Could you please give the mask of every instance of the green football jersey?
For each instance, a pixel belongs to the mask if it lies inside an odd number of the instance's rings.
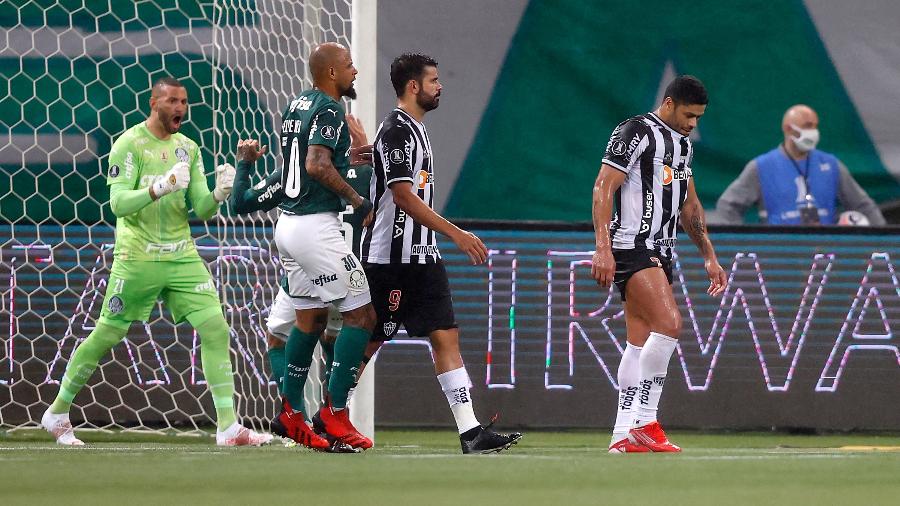
[[[142,122],[130,128],[114,142],[109,158],[107,185],[121,184],[129,190],[146,189],[159,179],[177,163],[182,160],[190,165],[190,182],[187,190],[181,190],[165,195],[134,213],[117,219],[114,258],[123,260],[164,261],[195,260],[199,258],[189,229],[187,197],[195,204],[209,193],[203,168],[202,156],[196,143],[180,133],[173,134],[168,140],[163,141],[154,136]]]
[[[345,178],[349,167],[350,139],[343,106],[327,94],[315,89],[306,91],[290,103],[284,112],[280,139],[282,154],[282,185],[285,196],[279,207],[290,213],[301,215],[329,212],[340,212],[345,209],[338,195],[309,176],[306,169],[306,158],[309,145],[324,145],[332,150],[331,160],[340,175]]]
[[[344,235],[351,250],[359,258],[361,254],[361,237],[363,228],[362,223],[365,218],[360,212],[355,211],[351,205],[347,204],[343,212],[340,213]],[[370,199],[370,183],[372,178],[373,170],[372,165],[362,165],[350,167],[347,172],[345,178],[358,194],[365,198]]]

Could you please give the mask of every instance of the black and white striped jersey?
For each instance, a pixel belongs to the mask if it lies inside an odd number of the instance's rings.
[[[407,113],[398,108],[391,111],[379,127],[374,142],[374,171],[370,186],[370,199],[374,206],[375,217],[373,221],[364,231],[362,250],[362,260],[369,263],[384,264],[435,263],[441,259],[436,241],[435,232],[416,222],[394,203],[391,184],[403,181],[412,183],[411,190],[433,210],[434,185],[432,149],[425,126],[417,121]]]
[[[665,257],[670,257],[675,244],[680,212],[687,196],[689,181],[692,176],[693,147],[690,140],[668,126],[653,112],[627,119],[618,125],[612,133],[602,162],[626,173],[626,178],[614,197],[615,210],[610,229],[612,248],[617,249],[645,248],[658,250]]]

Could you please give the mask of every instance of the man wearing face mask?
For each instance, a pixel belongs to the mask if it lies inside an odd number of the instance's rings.
[[[818,116],[813,109],[805,105],[795,105],[787,110],[782,121],[783,143],[774,149],[750,161],[739,176],[726,190],[717,202],[715,223],[742,224],[744,213],[751,205],[757,205],[761,220],[770,224],[802,224],[806,225],[835,224],[838,220],[838,205],[845,211],[857,211],[866,216],[871,225],[885,225],[885,220],[874,202],[853,178],[845,165],[832,154],[815,149],[819,141]]]

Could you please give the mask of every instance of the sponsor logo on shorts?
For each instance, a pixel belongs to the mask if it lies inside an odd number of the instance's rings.
[[[189,159],[189,155],[186,149],[179,147],[180,148],[176,148],[175,153],[176,158],[181,162],[188,163]]]
[[[365,284],[366,279],[364,274],[362,270],[356,269],[351,272],[349,276],[349,283],[352,288],[358,289],[362,288]]]
[[[337,274],[321,274],[316,278],[311,281],[317,286],[323,286],[326,284],[337,280],[338,278]]]
[[[650,257],[649,258],[652,262],[656,264],[656,266],[662,268],[662,264],[658,257]]]
[[[110,312],[116,314],[121,313],[124,309],[124,301],[117,295],[110,298],[108,302],[108,308]]]
[[[119,176],[120,170],[120,169],[118,165],[112,165],[109,169],[109,176],[114,178]]]
[[[334,127],[330,125],[326,125],[321,128],[321,136],[325,139],[334,139],[336,134]]]
[[[197,292],[214,291],[215,287],[213,282],[211,279],[203,283],[199,284],[194,287],[194,291]]]
[[[397,329],[397,323],[393,322],[394,321],[390,321],[383,324],[383,328],[385,336],[389,337],[393,335]]]

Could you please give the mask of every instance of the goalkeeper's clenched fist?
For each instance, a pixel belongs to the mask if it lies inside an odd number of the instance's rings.
[[[184,162],[178,162],[161,178],[151,185],[151,196],[154,200],[173,192],[179,190],[187,189],[190,181],[190,166]]]
[[[235,178],[235,169],[231,164],[225,163],[216,167],[216,185],[213,193],[216,201],[221,202],[225,201],[232,192]]]

